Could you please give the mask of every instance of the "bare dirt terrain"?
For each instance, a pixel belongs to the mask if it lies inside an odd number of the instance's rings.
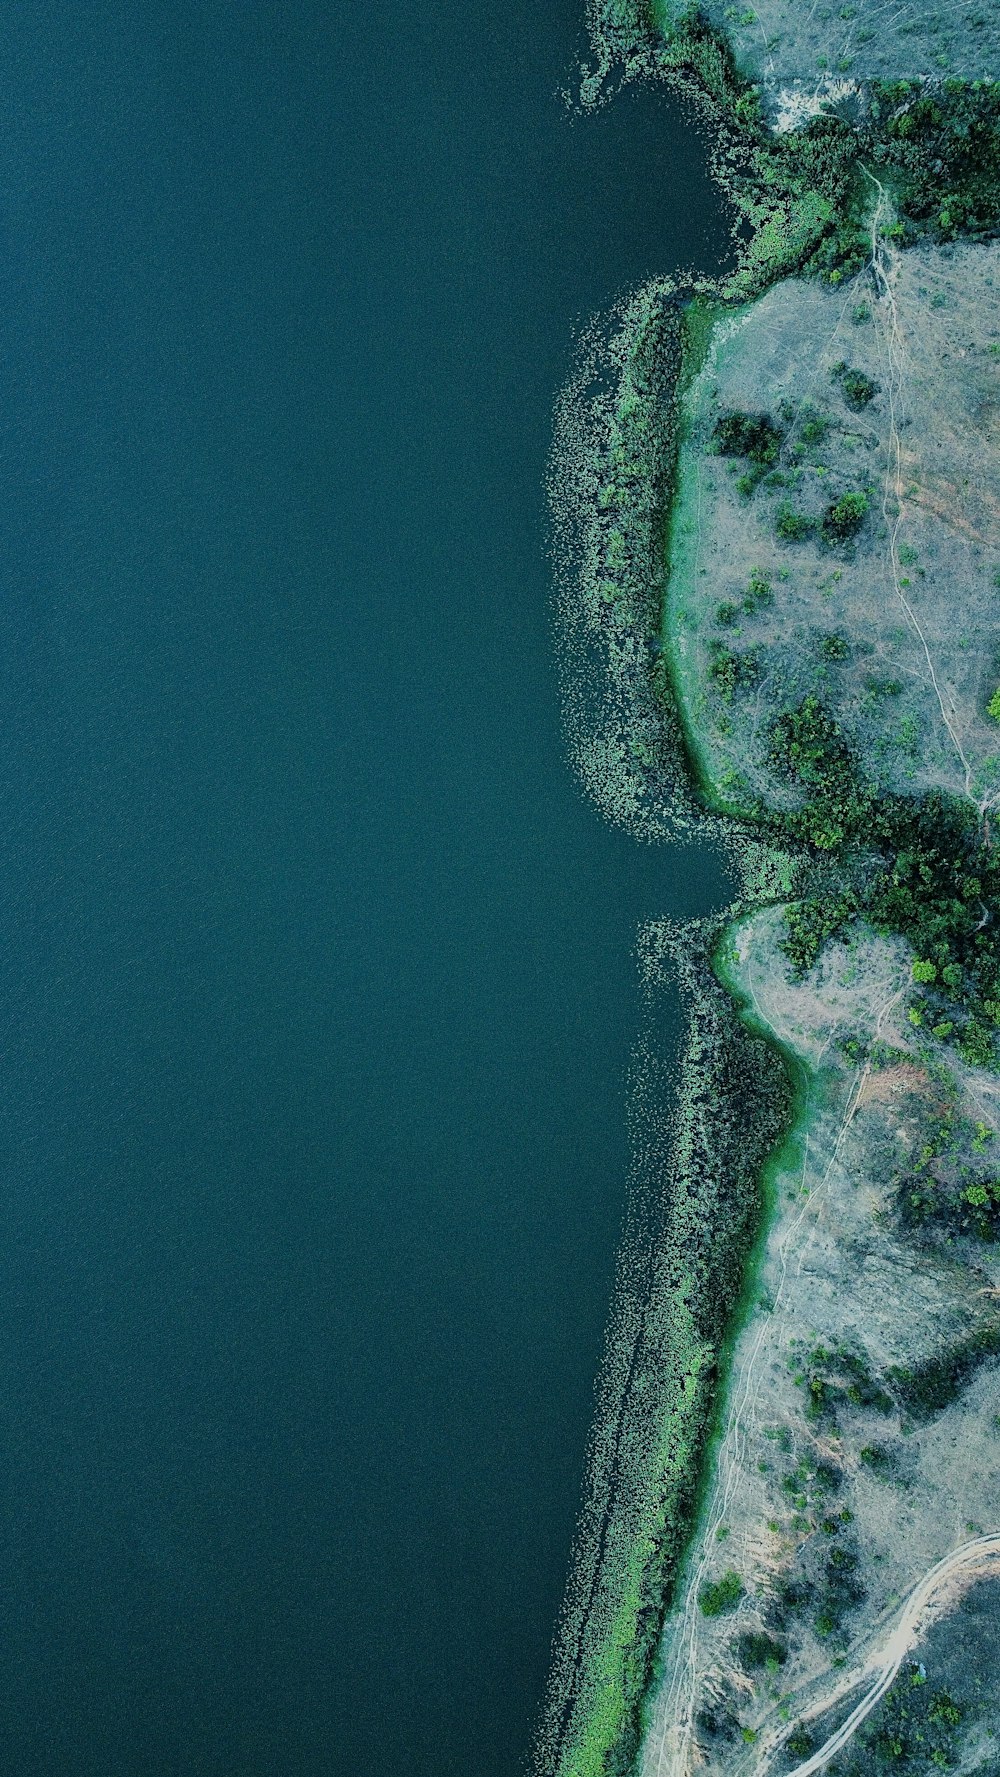
[[[771,786],[762,733],[777,701],[820,693],[887,787],[910,791],[937,785],[989,804],[1000,787],[1000,724],[986,713],[1000,670],[1000,247],[896,250],[884,240],[878,248],[878,275],[866,274],[845,291],[789,280],[719,329],[715,347],[692,392],[689,433],[681,463],[681,510],[671,594],[686,696],[711,775],[735,802]],[[718,418],[731,410],[770,413],[782,439],[775,465],[755,479],[740,459],[716,454]],[[824,514],[847,494],[866,503],[857,535],[840,541],[823,537]],[[736,659],[736,683],[712,668],[719,657]]]
[[[1000,62],[1000,19],[994,6],[967,0],[947,0],[942,4],[911,0],[906,5],[886,4],[886,0],[850,0],[850,4],[817,4],[815,0],[754,0],[753,5],[731,0],[705,0],[704,10],[715,26],[728,35],[740,64],[761,84],[779,121],[791,125],[851,87],[858,80],[956,76],[968,79],[989,78]],[[682,0],[660,0],[660,16],[670,19],[684,11]]]

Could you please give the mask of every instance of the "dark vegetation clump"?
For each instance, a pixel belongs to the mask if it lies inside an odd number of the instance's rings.
[[[772,1623],[781,1629],[796,1615],[808,1608],[814,1597],[814,1586],[803,1577],[794,1578],[786,1576],[778,1582],[770,1614]]]
[[[871,89],[871,120],[869,129],[877,157],[892,175],[898,207],[913,235],[930,232],[935,238],[949,240],[961,235],[974,237],[994,234],[1000,221],[1000,82],[947,79],[931,89],[922,81],[875,82]]]
[[[824,660],[841,662],[850,656],[850,646],[845,637],[836,633],[831,633],[823,636],[820,643],[820,652]]]
[[[699,1709],[695,1717],[696,1723],[701,1733],[711,1740],[726,1743],[734,1740],[739,1729],[739,1718],[733,1709],[723,1702],[716,1702]]]
[[[781,541],[803,541],[811,535],[815,529],[815,520],[808,515],[796,512],[788,502],[784,502],[778,507],[775,518],[775,532]]]
[[[858,492],[846,492],[826,508],[821,522],[821,533],[824,541],[833,546],[852,540],[860,530],[868,511],[869,503],[866,495]]]
[[[1000,1321],[977,1330],[947,1350],[915,1366],[895,1368],[891,1373],[893,1385],[907,1411],[917,1422],[929,1419],[953,1402],[983,1364],[1000,1352]]]
[[[859,1577],[860,1558],[856,1550],[848,1544],[840,1543],[831,1549],[823,1565],[818,1593],[818,1608],[814,1623],[815,1632],[822,1640],[841,1633],[848,1614],[866,1599],[866,1589]]]
[[[812,445],[818,445],[825,440],[829,431],[830,422],[827,417],[817,414],[811,414],[802,424],[799,435],[801,442]]]
[[[744,1592],[743,1583],[738,1573],[730,1569],[716,1582],[705,1582],[700,1589],[698,1597],[700,1609],[706,1617],[713,1618],[731,1612],[739,1602]]]
[[[848,366],[846,362],[842,360],[832,368],[832,378],[839,382],[846,405],[855,412],[859,412],[869,405],[879,391],[879,384],[861,371]]]
[[[736,690],[751,687],[759,682],[760,675],[759,657],[755,648],[741,653],[726,649],[717,641],[711,648],[708,670],[710,677],[725,701],[729,702]]]
[[[774,594],[771,582],[759,569],[752,569],[750,575],[747,590],[742,599],[743,610],[748,614],[755,614],[758,610],[774,605]]]
[[[786,934],[784,947],[797,977],[802,978],[813,965],[827,941],[845,931],[862,909],[857,895],[849,891],[839,895],[814,896],[791,905],[786,916]]]
[[[714,430],[714,436],[720,455],[748,458],[752,463],[766,467],[774,463],[778,458],[783,440],[783,433],[768,414],[731,411],[719,417]]]
[[[883,1414],[893,1411],[894,1402],[891,1396],[873,1375],[866,1358],[859,1353],[845,1352],[838,1355],[836,1362],[844,1382],[844,1393],[850,1406],[873,1409]]]
[[[857,1730],[847,1777],[860,1777],[860,1772],[892,1770],[917,1773],[954,1768],[960,1762],[954,1733],[964,1720],[964,1708],[946,1689],[930,1687],[924,1666],[911,1662],[904,1666],[881,1704]]]
[[[963,1058],[976,1065],[993,1066],[996,1028],[1000,1025],[1000,860],[982,832],[973,809],[936,790],[913,799],[883,791],[864,779],[839,725],[814,695],[776,717],[770,736],[770,761],[778,776],[807,793],[803,804],[777,818],[761,805],[759,817],[784,828],[819,853],[837,854],[842,863],[866,858],[867,870],[856,870],[838,898],[827,892],[798,905],[792,914],[786,948],[799,973],[812,965],[823,943],[853,917],[863,917],[879,934],[905,936],[918,959],[915,969],[934,1031],[956,1044]]]
[[[879,1479],[887,1479],[892,1472],[893,1460],[890,1451],[883,1445],[879,1443],[870,1443],[862,1447],[859,1453],[862,1464],[866,1467]]]
[[[852,753],[837,723],[815,696],[808,696],[795,708],[784,711],[775,720],[770,733],[770,762],[780,777],[811,792],[804,806],[786,815],[785,823],[795,835],[822,851],[832,851],[866,831],[876,799],[873,789],[862,782]]]
[[[904,1228],[937,1228],[950,1237],[964,1235],[989,1244],[1000,1240],[1000,1181],[992,1177],[977,1178],[957,1189],[949,1189],[947,1185],[925,1174],[914,1173],[905,1176],[898,1184],[895,1203]]]
[[[773,1672],[786,1663],[788,1655],[787,1644],[764,1631],[748,1631],[738,1637],[736,1647],[740,1663],[748,1670],[769,1670]]]
[[[784,1743],[784,1751],[796,1761],[806,1758],[813,1751],[815,1742],[809,1730],[801,1726],[796,1728]]]
[[[862,1353],[850,1350],[830,1352],[818,1348],[811,1357],[808,1379],[807,1417],[837,1421],[841,1413],[853,1409],[869,1409],[885,1414],[893,1412],[896,1402],[882,1382],[874,1376],[867,1359]]]

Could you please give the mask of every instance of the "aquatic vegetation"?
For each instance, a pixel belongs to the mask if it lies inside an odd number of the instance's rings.
[[[719,930],[717,922],[698,928],[650,927],[643,935],[641,961],[650,1005],[674,972],[689,1004],[688,1038],[682,1063],[679,1098],[671,1112],[666,1069],[647,1049],[636,1083],[633,1118],[636,1176],[601,1378],[583,1510],[536,1756],[540,1768],[567,1777],[627,1777],[640,1733],[639,1706],[649,1680],[655,1648],[698,1500],[732,1325],[762,1214],[764,1164],[787,1125],[791,1089],[781,1058],[746,1028],[707,964]]]
[[[699,303],[682,311],[673,285],[664,280],[644,287],[620,307],[606,324],[595,324],[582,335],[576,370],[559,399],[549,477],[556,573],[556,641],[565,734],[570,760],[583,785],[605,817],[644,839],[659,838],[694,819],[682,731],[662,701],[659,633],[676,454],[675,407],[686,379],[695,372],[708,337]]]

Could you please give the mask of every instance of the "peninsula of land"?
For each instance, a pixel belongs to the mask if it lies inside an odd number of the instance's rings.
[[[1000,1770],[1000,1706],[995,1651],[1000,1614],[1000,344],[1000,17],[990,8],[762,0],[750,7],[594,0],[583,104],[608,103],[621,81],[658,80],[686,93],[711,131],[714,170],[732,205],[734,264],[723,279],[647,284],[590,334],[558,412],[551,487],[562,556],[559,623],[567,739],[580,780],[604,814],[647,841],[692,828],[730,848],[742,892],[725,916],[696,926],[650,925],[640,936],[646,990],[679,978],[690,1013],[679,1101],[647,1211],[625,1240],[589,1465],[587,1494],[538,1749],[538,1768],[552,1777],[646,1777]]]

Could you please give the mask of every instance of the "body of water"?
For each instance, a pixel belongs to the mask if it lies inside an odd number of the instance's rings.
[[[573,122],[557,97],[581,48],[581,0],[313,5],[42,0],[7,10],[0,61],[0,626],[0,926],[2,1238],[0,1242],[0,1772],[16,1777],[516,1777],[529,1742],[571,1538],[627,1173],[624,1072],[639,1023],[632,945],[642,915],[701,911],[721,888],[701,853],[641,848],[601,825],[565,769],[550,646],[543,482],[553,397],[568,368],[572,326],[649,272],[716,261],[726,236],[693,121],[650,92]]]

